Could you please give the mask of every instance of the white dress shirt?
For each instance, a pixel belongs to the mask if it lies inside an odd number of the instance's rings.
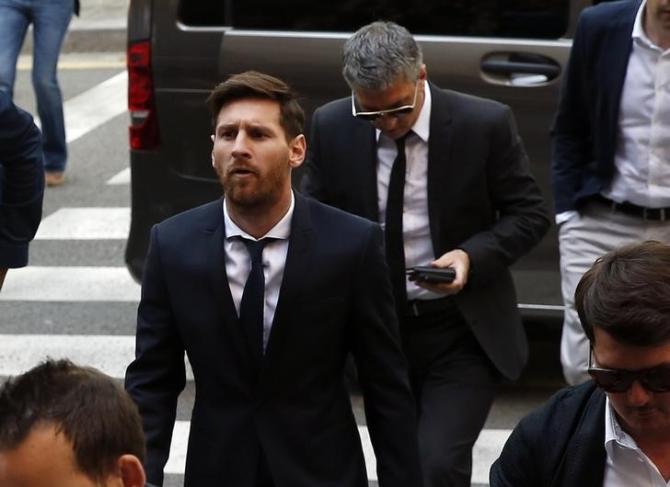
[[[406,140],[405,148],[406,158],[406,173],[404,190],[403,233],[404,252],[406,268],[428,264],[435,259],[430,232],[427,192],[428,146],[430,128],[431,98],[429,83],[425,82],[425,93],[424,102],[416,122],[411,129],[413,133]],[[394,140],[377,130],[377,179],[379,220],[385,228],[385,217],[391,170],[397,154],[397,147]],[[422,288],[406,279],[407,299],[435,299],[444,296]]]
[[[632,33],[632,47],[620,103],[619,124],[615,157],[616,174],[609,189],[603,192],[604,196],[618,202],[628,201],[637,205],[651,208],[670,207],[670,49],[664,51],[653,43],[644,31],[644,20],[645,0],[638,10]]]
[[[666,482],[655,465],[636,444],[635,440],[622,429],[618,421],[608,398],[607,397],[605,409],[605,449],[607,454],[603,487],[670,487],[670,482]]]
[[[271,229],[261,239],[255,239],[236,225],[229,216],[224,199],[223,207],[225,231],[226,238],[224,243],[225,265],[228,282],[236,310],[239,317],[239,309],[245,284],[251,269],[251,261],[248,250],[240,238],[252,240],[260,240],[263,238],[270,237],[277,240],[269,242],[263,250],[263,269],[265,280],[265,291],[263,321],[263,350],[266,349],[279,296],[288,250],[291,221],[294,209],[295,201],[293,193],[291,193],[291,202],[288,211],[276,225]]]

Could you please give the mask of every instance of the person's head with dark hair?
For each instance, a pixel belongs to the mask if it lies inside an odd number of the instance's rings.
[[[222,108],[231,102],[243,99],[262,99],[278,102],[280,115],[280,123],[288,140],[292,139],[303,133],[305,116],[302,108],[297,100],[297,96],[286,83],[279,79],[266,74],[254,71],[249,71],[236,74],[216,86],[207,99],[207,103],[212,119],[213,124],[215,128]]]
[[[306,152],[306,142],[303,132],[304,114],[292,91],[283,81],[263,73],[249,71],[234,75],[216,87],[208,98],[208,103],[214,122],[212,164],[223,187],[228,214],[235,224],[251,235],[258,238],[266,233],[287,213],[292,201],[291,172],[303,163]]]
[[[575,293],[575,303],[583,327],[591,345],[589,372],[597,385],[606,391],[623,429],[637,441],[665,440],[670,436],[670,246],[653,240],[619,248],[599,258],[580,280]]]
[[[592,343],[596,340],[593,328],[598,328],[606,332],[621,343],[636,346],[652,346],[670,342],[670,246],[654,241],[649,241],[638,244],[629,245],[613,251],[600,258],[584,275],[578,284],[575,294],[576,307],[586,335]]]
[[[145,443],[140,416],[136,407],[122,387],[111,378],[92,368],[77,366],[66,360],[47,360],[24,374],[11,378],[0,386],[0,484],[4,487],[45,487],[49,486],[86,487],[144,487],[145,475],[142,465],[145,455]]]

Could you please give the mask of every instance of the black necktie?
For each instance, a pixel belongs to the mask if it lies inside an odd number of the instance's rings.
[[[256,241],[244,238],[241,239],[248,251],[251,259],[251,269],[246,282],[240,304],[239,319],[252,347],[255,357],[260,358],[263,354],[263,321],[264,307],[265,281],[263,269],[262,254],[265,245],[274,239],[270,238],[266,238]]]
[[[406,167],[405,144],[406,138],[412,133],[411,131],[402,137],[395,140],[398,152],[392,167],[388,189],[388,195],[385,219],[385,233],[387,262],[390,268],[392,284],[398,308],[403,309],[407,300],[405,278],[405,260],[403,242],[403,222],[404,190],[406,174]]]

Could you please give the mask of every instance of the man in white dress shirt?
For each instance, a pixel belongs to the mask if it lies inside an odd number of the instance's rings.
[[[560,391],[543,406],[523,419],[515,429],[491,470],[490,487],[577,487],[667,487],[670,483],[670,246],[660,242],[648,241],[614,250],[598,260],[579,282],[575,296],[577,310],[590,344],[586,359],[592,381]]]
[[[573,295],[578,279],[598,257],[618,246],[647,239],[670,242],[670,2],[666,0],[625,1],[603,3],[583,11],[578,24],[552,135],[554,139],[552,173],[561,258],[562,292],[566,308],[561,347],[561,360],[566,381],[575,384],[588,380],[587,369],[588,342],[581,328],[574,306]]]

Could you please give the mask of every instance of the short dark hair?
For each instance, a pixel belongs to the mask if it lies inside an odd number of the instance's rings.
[[[595,342],[594,331],[596,327],[606,332],[620,343],[636,346],[651,346],[664,344],[670,341],[670,246],[656,241],[648,241],[641,243],[625,246],[610,252],[598,259],[594,264],[582,277],[576,289],[575,296],[576,307],[585,333],[591,342]]]
[[[276,101],[280,108],[280,124],[286,133],[287,139],[291,139],[303,133],[303,129],[305,116],[303,110],[297,100],[297,96],[286,83],[279,79],[269,75],[255,71],[248,71],[231,76],[225,81],[216,86],[209,96],[207,102],[212,118],[213,125],[216,125],[218,115],[224,105],[242,99],[266,99]]]
[[[36,425],[52,425],[71,442],[79,470],[93,481],[100,482],[115,471],[118,458],[125,454],[133,454],[143,463],[145,456],[145,443],[141,420],[137,407],[119,383],[96,369],[78,366],[67,360],[48,360],[23,374],[9,379],[0,388],[0,450],[8,451],[17,448],[27,437]]]

